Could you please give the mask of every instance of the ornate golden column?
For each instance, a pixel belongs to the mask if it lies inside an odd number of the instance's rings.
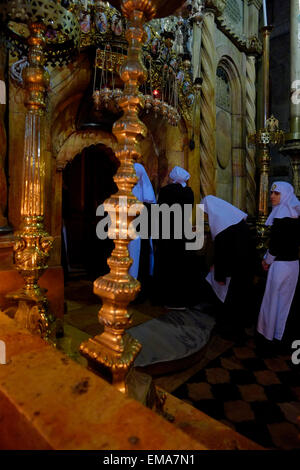
[[[269,94],[270,90],[269,81],[269,67],[270,45],[270,36],[273,26],[265,26],[262,28],[263,36],[263,101],[262,122],[263,128],[253,135],[249,137],[249,142],[255,143],[258,149],[258,155],[260,167],[259,192],[259,200],[257,222],[257,229],[258,241],[257,248],[261,250],[265,249],[267,237],[267,228],[265,224],[268,214],[269,187],[270,151],[270,146],[278,145],[282,145],[284,141],[284,136],[283,132],[279,130],[279,121],[273,116],[269,117]]]
[[[216,99],[215,95],[216,81],[216,59],[215,42],[214,38],[215,34],[215,29],[214,14],[213,10],[207,9],[204,13],[204,17],[202,27],[201,67],[201,74],[203,79],[200,105],[201,113],[200,136],[201,140],[200,145],[200,170],[200,186],[202,196],[216,193],[216,170],[217,166],[216,157]]]
[[[4,79],[5,75],[6,53],[6,48],[4,42],[2,42],[0,36],[0,88],[1,86],[0,95],[0,161],[0,234],[7,231],[5,229],[7,226],[7,220],[4,214],[6,208],[7,202],[7,185],[5,171],[5,163],[7,147],[6,141],[7,142],[5,125],[4,120],[5,113],[6,107],[6,100],[5,83]]]
[[[29,48],[28,60],[30,64],[24,70],[24,81],[27,92],[27,98],[25,104],[27,111],[25,121],[25,131],[23,169],[23,180],[21,206],[22,221],[20,231],[15,233],[14,258],[16,268],[24,279],[25,287],[19,291],[9,295],[9,297],[18,300],[22,300],[34,306],[32,309],[24,308],[24,316],[29,318],[24,318],[22,323],[35,332],[39,332],[44,338],[49,334],[50,326],[49,317],[47,313],[48,303],[44,291],[38,286],[38,280],[47,268],[47,262],[53,239],[47,233],[44,229],[44,204],[45,168],[43,156],[43,117],[46,105],[45,100],[46,91],[49,84],[49,77],[44,67],[44,38],[46,28],[42,22],[34,22],[29,25],[30,35],[28,40]]]
[[[256,60],[255,56],[251,55],[247,56],[246,69],[246,129],[247,137],[255,133],[256,129],[255,120],[256,122]],[[246,139],[246,165],[247,177],[246,200],[246,205],[247,213],[251,216],[255,216],[256,210],[256,184],[255,180],[256,166],[256,150],[253,145],[249,145],[248,138]]]
[[[262,110],[263,118],[263,128],[257,135],[257,142],[259,149],[260,172],[259,191],[258,224],[259,231],[263,236],[265,222],[268,215],[269,180],[270,156],[269,144],[271,143],[269,136],[266,132],[267,121],[270,116],[269,104],[270,84],[269,80],[270,60],[270,37],[273,27],[271,26],[265,26],[262,28],[263,38],[263,112]]]
[[[128,28],[125,36],[128,41],[128,52],[127,59],[121,68],[120,75],[125,84],[123,94],[118,103],[124,112],[123,116],[113,125],[113,132],[118,141],[118,149],[116,155],[120,161],[120,166],[114,179],[118,187],[118,192],[106,201],[104,205],[105,209],[115,211],[117,220],[115,232],[110,231],[109,236],[115,240],[115,247],[108,261],[110,273],[103,277],[98,278],[94,283],[94,293],[100,296],[103,302],[99,315],[99,320],[104,326],[104,332],[82,344],[80,348],[81,353],[88,359],[90,366],[103,374],[108,373],[112,384],[124,394],[127,390],[126,377],[130,367],[141,348],[141,344],[124,331],[130,324],[130,314],[128,310],[128,305],[136,296],[140,288],[139,282],[127,273],[133,261],[129,258],[128,245],[130,238],[128,232],[128,226],[135,216],[127,216],[130,207],[138,202],[131,192],[138,179],[133,164],[136,157],[140,156],[137,146],[139,136],[146,136],[146,126],[138,119],[138,113],[143,101],[138,91],[139,85],[146,79],[146,72],[140,59],[141,49],[145,36],[143,25],[146,19],[152,19],[155,11],[150,1],[125,1],[122,7],[123,13],[128,19]],[[124,206],[121,202],[124,197]]]
[[[109,235],[115,242],[115,247],[108,262],[111,271],[107,275],[97,279],[94,283],[94,292],[101,297],[103,304],[99,314],[99,320],[104,326],[103,333],[81,344],[80,351],[87,359],[91,368],[101,374],[107,376],[114,386],[123,393],[128,393],[128,386],[126,380],[130,368],[141,347],[140,343],[124,331],[130,324],[131,315],[128,309],[128,305],[136,296],[140,288],[139,282],[127,274],[132,262],[129,256],[128,245],[130,240],[128,226],[135,216],[128,216],[130,208],[139,201],[132,195],[132,189],[138,180],[133,165],[135,159],[140,158],[138,139],[146,134],[146,126],[138,119],[138,111],[143,105],[143,101],[138,89],[145,79],[146,73],[141,61],[141,49],[146,36],[143,24],[156,16],[167,16],[181,4],[180,0],[172,2],[161,2],[157,0],[123,0],[121,5],[123,14],[128,20],[128,27],[126,33],[128,44],[127,58],[121,67],[120,75],[124,83],[124,91],[118,103],[124,112],[123,116],[113,125],[113,132],[118,141],[118,149],[116,155],[120,160],[120,166],[114,179],[118,187],[118,192],[104,203],[104,209],[116,215],[116,228],[109,228]],[[119,1],[110,1],[115,6],[121,6]],[[144,206],[140,202],[140,209]]]

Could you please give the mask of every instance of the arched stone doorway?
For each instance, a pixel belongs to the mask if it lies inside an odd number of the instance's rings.
[[[72,159],[64,168],[62,181],[62,225],[63,229],[62,246],[62,262],[66,275],[75,272],[80,272],[89,278],[94,279],[108,272],[107,259],[113,248],[113,241],[109,239],[99,240],[96,235],[96,226],[100,219],[96,215],[96,210],[109,196],[117,191],[117,186],[112,179],[120,163],[112,150],[103,144],[97,144],[85,148]]]
[[[217,127],[216,142],[217,159],[216,192],[217,197],[219,197],[231,203],[232,201],[232,101],[229,78],[223,67],[219,66],[217,69],[216,102],[216,123]]]
[[[217,68],[216,93],[216,119],[217,127],[216,140],[217,162],[216,176],[217,186],[216,195],[242,209],[245,209],[245,196],[244,180],[246,176],[245,159],[245,146],[243,142],[243,135],[244,117],[242,113],[242,89],[240,77],[236,67],[230,58],[223,56]]]

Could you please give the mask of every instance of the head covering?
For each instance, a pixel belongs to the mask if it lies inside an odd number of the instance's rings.
[[[211,233],[213,241],[218,234],[226,229],[230,226],[239,223],[241,220],[245,220],[248,216],[247,214],[226,201],[212,195],[210,195],[203,198],[201,202],[204,206],[204,212],[208,214],[208,219]]]
[[[295,195],[293,186],[289,183],[281,181],[272,183],[271,191],[275,191],[280,193],[280,203],[273,207],[272,211],[267,220],[265,225],[269,226],[272,225],[275,218],[279,218],[279,219],[287,217],[294,218],[298,218],[300,214],[300,202]]]
[[[139,180],[131,192],[136,196],[139,201],[144,202],[156,204],[156,199],[154,191],[151,182],[143,165],[139,163],[134,163],[134,167],[136,171],[136,173],[139,178]]]
[[[172,170],[169,175],[173,182],[176,183],[180,183],[184,188],[186,185],[186,181],[188,181],[190,177],[190,174],[184,169],[178,166],[175,166]]]

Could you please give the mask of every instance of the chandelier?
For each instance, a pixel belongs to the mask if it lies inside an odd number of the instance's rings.
[[[125,37],[126,20],[119,11],[106,2],[99,0],[54,0],[50,1],[32,0],[13,0],[9,2],[0,0],[1,9],[0,22],[12,55],[20,59],[12,68],[18,70],[24,67],[28,51],[27,39],[29,22],[42,20],[46,27],[45,63],[61,67],[74,59],[79,51],[95,49],[93,96],[95,109],[111,107],[115,112],[119,112],[118,101],[122,95],[123,84],[117,75],[127,55],[127,41]],[[187,120],[194,120],[194,103],[199,95],[202,79],[192,69],[191,61],[192,53],[192,21],[201,21],[202,15],[201,1],[195,2],[193,8],[188,0],[186,11],[175,16],[153,20],[145,26],[146,41],[141,54],[147,77],[144,85],[140,87],[144,112],[164,119],[172,125],[177,125],[182,116]],[[196,10],[196,3],[200,5]]]
[[[144,85],[140,87],[143,105],[146,114],[153,113],[156,118],[161,117],[173,126],[178,125],[182,115],[191,118],[194,101],[201,88],[202,79],[198,76],[193,82],[193,75],[191,61],[191,39],[185,41],[184,30],[186,34],[188,30],[187,22],[181,16],[164,19],[154,20],[145,27],[146,40],[143,48],[142,59],[147,77]],[[107,2],[86,0],[84,9],[80,12],[81,43],[82,47],[96,46],[94,69],[93,96],[94,105],[97,110],[108,108],[112,111],[119,112],[118,102],[122,94],[122,85],[118,78],[120,68],[126,59],[127,43],[124,33],[126,29],[126,19]]]
[[[140,93],[143,97],[144,108],[147,114],[153,110],[155,117],[161,116],[172,125],[177,125],[180,119],[180,115],[178,111],[178,81],[175,73],[173,69],[166,64],[162,69],[162,76],[160,86],[153,86],[155,72],[153,69],[152,58],[149,56],[144,56],[145,65],[148,69],[148,78],[145,84],[140,89]],[[97,110],[110,107],[119,112],[118,101],[123,93],[122,89],[116,86],[115,76],[125,59],[125,56],[113,51],[110,45],[107,45],[105,50],[97,49],[96,52],[94,77],[93,92],[94,103]]]
[[[64,1],[20,0],[0,0],[0,36],[5,39],[6,44],[10,51],[12,56],[20,59],[21,61],[28,56],[28,47],[29,27],[30,23],[41,22],[45,25],[45,56],[46,64],[62,66],[68,63],[74,59],[78,53],[80,45],[80,28],[75,9],[78,11],[78,2],[67,2],[70,8],[66,9]]]

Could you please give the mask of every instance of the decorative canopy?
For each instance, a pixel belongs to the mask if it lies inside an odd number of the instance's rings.
[[[145,11],[146,16],[148,21],[154,18],[161,18],[169,16],[182,6],[185,0],[111,0],[110,3],[124,14],[125,17],[127,12],[133,10],[133,4],[137,4],[134,9],[141,10]],[[138,6],[143,4],[142,8]]]

